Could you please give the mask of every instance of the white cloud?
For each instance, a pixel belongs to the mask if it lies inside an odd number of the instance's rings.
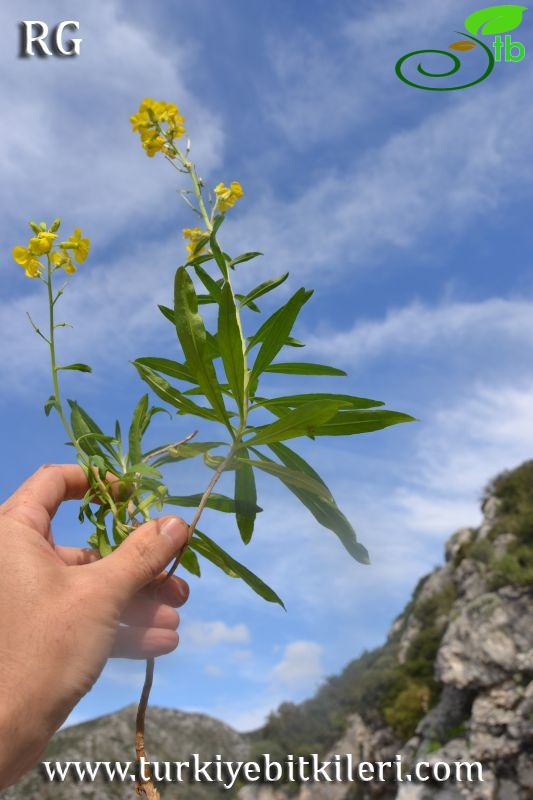
[[[266,108],[270,121],[280,127],[292,146],[299,148],[320,145],[327,152],[328,144],[349,133],[376,123],[376,119],[396,106],[402,111],[416,106],[417,92],[401,90],[394,72],[394,63],[414,42],[418,47],[439,45],[436,35],[446,38],[464,20],[464,6],[457,0],[449,0],[446,4],[430,5],[422,0],[408,0],[385,7],[357,7],[348,14],[336,13],[337,29],[327,38],[311,33],[306,27],[292,28],[285,38],[278,36],[267,38],[267,50],[272,66],[272,88],[266,94]],[[397,92],[390,92],[391,84],[396,86]],[[332,59],[332,47],[336,55]]]
[[[0,236],[9,243],[17,231],[23,230],[26,219],[39,216],[47,220],[63,214],[71,225],[77,224],[93,236],[98,247],[112,241],[117,248],[116,234],[147,224],[153,227],[158,219],[168,219],[176,177],[167,164],[144,156],[127,120],[146,94],[177,101],[187,118],[197,158],[206,172],[219,163],[222,144],[220,124],[211,112],[193,97],[187,86],[187,76],[194,67],[194,57],[187,46],[163,47],[153,32],[136,24],[120,1],[112,0],[103,4],[86,4],[77,11],[83,43],[80,57],[69,59],[15,59],[12,48],[4,46],[0,54],[2,74],[2,102],[10,113],[10,122],[0,130],[0,166],[4,196],[9,197],[0,222]],[[12,31],[14,47],[21,13],[19,2],[5,2],[0,11],[0,28],[5,32]],[[57,0],[47,6],[48,18],[71,18],[73,3]]]
[[[242,644],[250,642],[250,633],[248,627],[244,624],[237,624],[232,626],[222,621],[212,621],[208,622],[191,622],[184,626],[182,634],[183,641],[186,641],[188,645],[205,648],[211,648],[223,644]]]
[[[301,640],[292,642],[286,646],[282,659],[272,670],[271,677],[275,682],[303,690],[315,688],[317,683],[323,675],[322,656],[323,650],[322,646],[314,642]]]
[[[511,344],[523,344],[531,348],[533,340],[533,302],[529,300],[494,298],[479,302],[453,302],[431,307],[418,301],[405,307],[389,311],[383,319],[358,322],[349,330],[341,332],[324,328],[317,334],[306,335],[308,349],[321,356],[333,357],[340,362],[359,363],[395,353],[409,352],[410,356],[428,348],[449,348],[450,342],[460,340],[462,348],[470,347],[473,343],[481,344],[485,347],[489,339],[502,339]]]
[[[336,281],[351,270],[366,268],[389,253],[410,249],[418,259],[420,251],[427,259],[428,236],[438,231],[457,238],[475,222],[511,200],[516,201],[524,190],[530,188],[533,171],[528,159],[533,143],[533,109],[526,105],[519,116],[514,110],[523,105],[524,93],[531,67],[522,66],[521,75],[483,87],[474,96],[470,95],[427,115],[404,130],[396,128],[381,145],[356,150],[341,168],[317,167],[307,185],[300,193],[285,200],[263,191],[261,200],[236,223],[229,219],[226,230],[231,232],[235,249],[261,249],[280,270],[290,269],[293,277],[319,272],[322,282]],[[496,106],[499,114],[491,113]],[[509,117],[515,122],[510,128]]]

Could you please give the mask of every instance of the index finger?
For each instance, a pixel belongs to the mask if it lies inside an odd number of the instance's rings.
[[[74,464],[49,464],[41,467],[16,490],[0,508],[2,514],[15,517],[21,518],[24,523],[30,524],[43,535],[46,535],[50,521],[63,501],[71,499],[82,499],[89,488],[88,480],[81,466]]]

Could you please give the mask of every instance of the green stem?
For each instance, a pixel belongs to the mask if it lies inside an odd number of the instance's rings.
[[[78,457],[87,472],[90,468],[90,462],[79,446],[78,442],[64,412],[60,393],[55,344],[55,321],[54,314],[56,301],[61,296],[62,290],[54,299],[52,278],[53,270],[49,255],[47,261],[47,277],[46,281],[49,307],[49,337],[47,341],[49,345],[53,392],[55,407],[66,432],[76,451]],[[94,475],[103,496],[116,518],[118,511],[111,495],[97,471]]]
[[[53,296],[52,277],[53,272],[50,258],[48,257],[46,286],[47,285],[49,308],[49,337],[48,342],[49,346],[54,400],[56,409],[69,438],[76,449],[78,454],[83,457],[63,409],[61,400],[57,370],[55,343],[55,325],[54,316],[55,300]]]

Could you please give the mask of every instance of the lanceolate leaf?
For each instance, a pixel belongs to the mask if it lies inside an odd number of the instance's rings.
[[[262,253],[258,252],[247,252],[231,260],[230,265],[232,267],[250,260],[262,255]]]
[[[323,483],[314,479],[310,476],[276,463],[265,458],[265,460],[259,460],[247,459],[238,455],[237,460],[254,468],[259,469],[279,479],[288,486],[304,489],[327,499],[331,496],[329,491]]]
[[[185,443],[178,445],[168,445],[160,455],[155,457],[155,453],[161,452],[162,448],[157,448],[149,452],[145,455],[145,459],[155,458],[150,462],[156,467],[164,464],[181,462],[187,458],[192,458],[205,453],[211,449],[226,444],[222,442],[193,442],[191,443]]]
[[[74,435],[80,444],[84,452],[88,455],[98,456],[102,454],[101,444],[112,456],[116,461],[117,455],[110,443],[114,441],[112,437],[107,437],[95,422],[89,415],[79,404],[74,401],[68,400],[71,410],[71,424]]]
[[[187,382],[196,384],[197,382],[195,378],[190,371],[185,365],[170,359],[155,357],[142,357],[137,359],[133,363],[135,366],[139,364],[161,373]]]
[[[301,288],[292,296],[286,304],[272,314],[260,327],[253,336],[250,337],[248,344],[248,350],[251,350],[256,344],[268,340],[270,333],[273,329],[277,329],[279,323],[282,322],[289,328],[285,338],[287,338],[298,314],[301,308],[304,304],[312,295],[312,290],[306,290]],[[284,345],[283,340],[276,352]]]
[[[326,489],[329,497],[320,496],[307,490],[284,481],[287,487],[306,507],[321,525],[335,533],[351,556],[361,563],[366,564],[370,563],[368,552],[357,540],[355,532],[349,521],[337,506],[331,494],[322,480],[312,468],[297,454],[282,444],[275,444],[270,447],[276,455],[290,468],[304,470],[306,474]],[[258,453],[260,458],[266,459],[267,463],[273,463],[264,456]]]
[[[327,493],[325,499],[333,500],[333,496],[323,480],[313,468],[301,456],[286,445],[280,442],[275,443],[271,443],[267,446],[279,459],[287,468],[304,473],[323,486]],[[264,458],[263,454],[256,452],[258,456]]]
[[[465,21],[465,29],[475,36],[479,34],[490,35],[505,33],[515,29],[521,24],[523,13],[528,7],[506,4],[488,7],[477,11],[468,16]]]
[[[276,288],[278,286],[282,284],[288,277],[289,273],[287,272],[277,278],[266,281],[260,284],[243,297],[239,304],[242,306],[247,306],[253,301]]]
[[[129,445],[128,462],[130,466],[142,460],[142,439],[154,414],[162,412],[168,413],[166,409],[155,407],[149,407],[148,395],[144,395],[139,401],[134,411],[128,437]]]
[[[227,379],[242,418],[244,419],[247,376],[244,353],[245,347],[232,289],[229,283],[225,283],[221,293],[218,320],[218,343]]]
[[[74,363],[69,365],[56,367],[56,370],[69,370],[78,371],[86,373],[91,373],[92,369],[89,365],[82,363]]]
[[[334,367],[306,362],[300,362],[298,363],[277,363],[269,365],[262,370],[266,372],[303,375],[330,376],[346,376],[347,373],[340,369]]]
[[[180,560],[180,565],[184,567],[188,572],[198,577],[201,577],[201,571],[197,556],[193,550],[188,546],[183,553]]]
[[[144,423],[148,411],[149,399],[146,393],[140,399],[133,413],[132,420],[129,430],[129,454],[130,464],[138,462],[142,460],[142,451],[141,446],[142,436],[144,432]]]
[[[135,362],[134,363],[140,376],[161,399],[178,409],[180,413],[188,413],[214,421],[218,421],[217,415],[210,409],[196,404],[185,395],[174,388],[164,379],[147,367]]]
[[[359,434],[379,430],[394,425],[407,422],[416,421],[412,416],[398,412],[379,409],[375,410],[340,410],[315,432],[315,436],[334,436]]]
[[[200,266],[195,266],[195,272],[207,290],[210,296],[214,301],[219,302],[221,293],[221,285],[210,276],[209,273]]]
[[[258,509],[257,502],[257,495],[253,467],[240,461],[235,472],[235,496],[236,518],[237,523],[241,537],[244,543],[248,544],[252,536],[254,528],[256,514]],[[246,458],[248,454],[245,449],[242,454]]]
[[[230,576],[240,578],[261,597],[267,601],[276,603],[285,608],[284,604],[280,598],[272,589],[253,573],[232,557],[209,537],[197,530],[196,531],[190,542],[189,547],[210,561]]]
[[[306,435],[313,436],[329,419],[333,417],[342,405],[342,401],[316,400],[305,404],[287,414],[277,421],[256,430],[250,439],[246,440],[247,446],[269,443]]]
[[[216,238],[216,230],[214,229],[210,237],[210,248],[214,258],[216,262],[220,269],[223,276],[227,281],[228,278],[228,264],[225,256],[220,247]]]
[[[332,401],[337,401],[347,408],[358,409],[364,409],[383,406],[383,402],[366,398],[362,398],[350,395],[329,393],[311,393],[307,394],[300,394],[285,396],[274,398],[255,398],[254,408],[259,406],[267,408],[269,410],[275,410],[279,405],[283,408],[297,408],[306,403],[317,400]]]
[[[181,267],[176,271],[175,286],[175,323],[178,336],[184,353],[187,366],[192,372],[212,407],[218,420],[228,424],[228,417],[219,387],[214,367],[207,350],[206,333],[203,321],[197,310],[197,302],[196,295],[192,281],[185,267]]]
[[[250,378],[250,392],[253,396],[260,375],[276,356],[285,343],[290,333],[300,310],[310,297],[313,292],[300,288],[287,303],[267,320],[256,335],[265,335],[254,362]],[[252,345],[252,340],[248,347],[248,351]]]
[[[215,493],[211,493],[207,501],[206,506],[212,509],[227,513],[236,513],[237,505],[233,499],[224,495]],[[169,496],[165,498],[165,503],[182,507],[198,507],[202,497],[202,493],[184,496]],[[254,503],[252,509],[254,514],[263,510]]]

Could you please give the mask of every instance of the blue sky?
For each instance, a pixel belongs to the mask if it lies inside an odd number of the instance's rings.
[[[421,421],[367,436],[302,443],[300,450],[322,473],[372,555],[370,568],[349,561],[333,535],[317,526],[292,496],[266,478],[260,482],[262,513],[252,543],[245,549],[229,521],[208,513],[202,527],[272,585],[286,601],[287,613],[256,598],[247,588],[206,567],[201,581],[191,578],[191,599],[183,611],[181,648],[158,663],[153,703],[213,714],[244,730],[256,726],[282,700],[300,700],[364,649],[380,643],[419,577],[441,561],[443,542],[457,527],[478,524],[481,489],[494,474],[531,456],[533,381],[533,283],[530,263],[533,162],[532,63],[499,64],[486,82],[462,92],[421,92],[402,84],[393,72],[396,59],[411,50],[449,45],[475,3],[353,2],[262,3],[245,0],[147,3],[121,0],[43,3],[7,0],[0,11],[3,122],[0,151],[3,199],[0,221],[0,334],[4,340],[2,393],[3,493],[7,494],[42,462],[69,460],[58,421],[44,418],[42,403],[49,393],[46,353],[24,317],[27,309],[38,319],[45,311],[40,291],[9,258],[12,245],[26,241],[26,220],[63,217],[65,231],[80,225],[94,246],[64,298],[63,317],[76,325],[59,339],[63,361],[88,361],[96,369],[92,376],[66,376],[65,395],[77,398],[105,428],[129,415],[143,388],[128,361],[140,355],[176,355],[175,338],[154,306],[170,302],[173,273],[184,253],[179,231],[193,220],[177,195],[175,174],[161,161],[145,158],[127,120],[145,95],[177,102],[185,116],[199,170],[209,184],[240,179],[246,195],[225,223],[223,244],[232,253],[258,248],[266,255],[239,271],[242,288],[290,269],[290,278],[276,300],[303,285],[315,289],[295,332],[307,343],[305,357],[342,366],[350,377],[305,384],[377,398]],[[79,19],[83,43],[79,59],[17,59],[18,21]],[[114,661],[71,717],[76,722],[136,701],[142,680],[142,663]],[[73,504],[61,510],[54,530],[58,541],[75,544],[86,540]],[[175,492],[199,491],[210,476],[199,466],[168,473]],[[153,429],[154,443],[188,434],[188,420],[159,417]],[[515,36],[529,48],[533,24],[527,13]],[[298,384],[287,376],[286,391]]]

